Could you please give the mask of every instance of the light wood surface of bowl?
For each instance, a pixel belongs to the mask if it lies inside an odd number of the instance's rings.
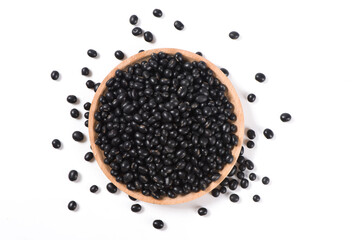
[[[101,169],[110,181],[122,191],[135,198],[141,201],[162,205],[184,203],[200,197],[209,192],[220,184],[224,180],[235,164],[239,155],[243,141],[244,129],[244,116],[240,100],[235,89],[230,81],[226,76],[219,68],[203,57],[191,52],[183,50],[170,48],[162,48],[158,49],[153,49],[136,54],[123,61],[110,72],[102,82],[94,96],[91,106],[89,117],[89,122],[88,127],[91,146],[95,158]],[[106,84],[107,80],[115,76],[116,69],[127,70],[128,67],[136,63],[149,59],[152,53],[162,52],[173,55],[178,52],[182,54],[185,60],[192,62],[193,61],[204,61],[210,69],[214,72],[214,76],[220,80],[227,88],[226,95],[231,103],[234,105],[234,112],[238,118],[234,123],[237,127],[237,131],[235,134],[239,137],[238,145],[233,148],[232,153],[234,159],[232,163],[228,164],[220,171],[221,177],[216,181],[211,183],[204,191],[192,192],[186,195],[179,195],[175,198],[163,197],[158,200],[150,196],[145,196],[139,191],[132,191],[127,189],[126,185],[116,181],[115,177],[110,174],[111,167],[103,162],[105,157],[103,152],[98,145],[95,144],[97,134],[94,129],[97,123],[94,117],[94,114],[100,106],[99,97],[107,91]]]

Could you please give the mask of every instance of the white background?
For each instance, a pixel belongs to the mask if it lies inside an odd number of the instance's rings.
[[[360,193],[359,123],[360,83],[359,71],[360,57],[360,18],[358,1],[162,1],[2,1],[0,3],[0,74],[1,92],[0,139],[1,157],[0,180],[0,239],[242,239],[359,239]],[[257,130],[256,147],[245,152],[245,156],[255,161],[257,175],[270,177],[272,183],[265,187],[260,181],[252,182],[249,189],[236,191],[240,196],[240,202],[235,204],[229,201],[227,193],[216,199],[209,195],[185,204],[172,206],[160,206],[142,203],[143,211],[137,214],[130,212],[131,202],[124,193],[110,194],[105,187],[108,181],[95,162],[85,162],[82,157],[89,149],[89,142],[77,143],[72,140],[71,133],[76,130],[87,132],[82,120],[71,119],[69,112],[73,106],[65,101],[68,94],[76,94],[81,101],[76,107],[84,113],[82,104],[92,100],[93,92],[85,88],[86,77],[80,75],[81,67],[88,66],[93,73],[90,78],[99,83],[119,61],[113,55],[118,48],[130,57],[140,49],[171,47],[203,52],[204,56],[219,66],[227,68],[243,104],[246,126]],[[153,32],[157,42],[151,44],[133,36],[128,19],[131,14],[138,14],[140,27]],[[66,176],[71,169],[75,169],[80,173],[79,182],[70,182]],[[151,226],[154,219],[163,219],[167,227],[160,232]],[[266,127],[273,129],[276,137],[272,140],[266,140],[261,132]],[[279,118],[281,112],[290,112],[294,119],[289,123],[282,123]],[[267,81],[261,84],[253,79],[257,72],[266,73]],[[100,56],[97,60],[89,58],[85,52],[90,48],[96,49]],[[69,200],[75,200],[80,204],[77,212],[67,210]],[[50,142],[58,137],[64,145],[61,150],[53,149]],[[196,212],[199,206],[208,207],[209,215],[200,218]],[[55,68],[62,75],[59,81],[51,81],[50,74]],[[227,36],[232,29],[238,31],[241,36],[236,42]],[[173,26],[174,20],[181,20],[186,28],[178,32]],[[245,96],[252,91],[257,95],[256,103],[248,103]],[[161,19],[152,16],[153,8],[160,8],[164,14]],[[89,188],[94,183],[101,188],[98,194],[90,193]],[[252,202],[253,194],[261,195],[261,203]]]

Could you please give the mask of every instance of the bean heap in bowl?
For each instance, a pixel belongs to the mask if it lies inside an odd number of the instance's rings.
[[[173,55],[154,52],[148,60],[128,67],[126,71],[117,70],[114,76],[106,82],[107,91],[99,98],[100,106],[93,116],[97,122],[94,129],[97,134],[95,142],[103,151],[105,156],[104,163],[109,165],[111,169],[111,175],[115,177],[117,182],[125,184],[128,189],[134,191],[139,191],[144,195],[159,199],[165,196],[172,198],[206,189],[210,183],[219,179],[220,175],[219,171],[223,169],[225,165],[234,161],[231,151],[238,142],[238,138],[235,134],[237,127],[233,124],[236,119],[233,109],[233,105],[226,96],[226,86],[219,81],[203,61],[195,62],[186,61],[180,52]]]

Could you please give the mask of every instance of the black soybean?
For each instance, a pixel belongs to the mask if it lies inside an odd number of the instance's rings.
[[[91,152],[87,152],[84,157],[85,160],[87,161],[91,161],[94,157],[93,153]]]
[[[98,57],[97,56],[97,52],[95,50],[91,49],[90,48],[87,52],[88,56],[92,58]]]
[[[204,216],[207,215],[207,211],[208,212],[206,208],[202,207],[198,209],[198,213],[200,216]]]
[[[153,40],[153,35],[150,31],[146,31],[144,34],[144,38],[146,42],[152,42]]]
[[[227,76],[229,76],[229,73],[227,69],[223,68],[219,69]]]
[[[256,180],[256,174],[254,173],[250,173],[249,176],[249,180],[253,181]]]
[[[135,36],[140,36],[143,32],[141,28],[140,27],[136,27],[132,29],[132,34]]]
[[[107,190],[111,193],[116,193],[117,191],[117,187],[112,183],[108,183],[106,186]]]
[[[91,80],[88,80],[86,83],[87,88],[92,89],[95,87],[95,83]]]
[[[78,172],[75,170],[71,170],[68,175],[69,180],[72,181],[76,181],[78,177]]]
[[[57,80],[59,77],[59,72],[57,71],[52,71],[51,73],[51,77],[53,80]]]
[[[90,192],[92,193],[96,193],[98,190],[98,186],[94,185],[93,184],[90,188]]]
[[[250,102],[254,102],[256,99],[256,95],[251,93],[251,95],[250,93],[247,97],[247,100]]]
[[[133,196],[128,195],[130,196],[128,196],[130,200],[135,201],[138,199],[131,197]]]
[[[121,50],[117,50],[117,52],[116,50],[114,54],[115,56],[118,60],[122,60],[123,59],[125,55],[124,54]]]
[[[74,108],[72,109],[71,109],[70,113],[71,117],[76,118],[78,118],[80,114],[78,110]]]
[[[178,30],[183,30],[184,28],[184,26],[182,22],[177,20],[177,21],[174,22],[174,27]]]
[[[136,25],[138,21],[138,17],[136,15],[132,15],[132,17],[131,15],[129,20],[130,24],[135,25]]]
[[[270,183],[270,179],[268,177],[264,177],[262,178],[262,182],[264,185],[268,185]]]
[[[76,141],[82,141],[84,137],[83,133],[82,133],[79,131],[75,131],[74,133],[73,131],[72,138]]]
[[[72,103],[76,103],[77,101],[77,97],[74,95],[69,95],[67,98],[67,102]]]
[[[249,149],[254,148],[255,144],[253,141],[249,140],[249,142],[248,140],[246,144]]]
[[[142,207],[141,206],[140,204],[133,204],[131,207],[131,211],[134,212],[140,212]]]
[[[54,139],[52,142],[52,146],[56,149],[59,149],[61,147],[61,143],[58,139]]]
[[[267,128],[263,131],[264,136],[268,139],[272,139],[274,136],[274,134],[272,130]]]
[[[74,201],[70,201],[68,204],[68,209],[72,211],[74,211],[77,207],[77,203]]]
[[[235,202],[234,203],[239,201],[240,198],[239,197],[237,194],[231,194],[229,198],[231,202]]]
[[[202,52],[196,52],[197,55],[202,56],[203,56]]]
[[[86,102],[83,107],[84,107],[85,110],[89,111],[91,106],[91,103],[87,102]]]
[[[249,186],[249,181],[248,180],[243,178],[243,179],[240,180],[240,186],[245,189]]]
[[[258,195],[254,195],[253,198],[254,203],[255,202],[259,202],[260,200],[260,196]]]
[[[226,187],[222,186],[221,188],[220,186],[220,193],[225,194],[227,191]]]
[[[162,17],[162,13],[163,14],[161,10],[159,9],[154,9],[153,11],[153,15],[156,17],[160,17],[158,18]]]
[[[164,226],[164,222],[161,220],[154,220],[153,223],[153,227],[157,229],[162,229]]]
[[[85,119],[88,119],[89,117],[89,112],[86,112],[84,115]]]
[[[282,113],[280,116],[281,121],[284,122],[289,122],[291,119],[292,118],[290,114],[288,113]]]
[[[247,135],[249,139],[254,139],[256,136],[256,134],[254,130],[250,129],[247,131]]]
[[[266,80],[266,76],[262,73],[257,73],[255,76],[255,80],[256,80],[261,83],[265,81]]]
[[[86,67],[84,67],[83,69],[82,67],[81,74],[84,76],[88,76],[90,74],[90,70]]]
[[[220,194],[220,190],[216,188],[214,189],[213,189],[211,193],[213,197],[218,197]]]
[[[240,36],[238,32],[234,31],[233,31],[229,33],[229,37],[232,39],[234,39],[234,40],[239,38],[239,36]]]

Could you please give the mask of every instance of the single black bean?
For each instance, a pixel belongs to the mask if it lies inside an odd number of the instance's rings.
[[[219,69],[227,76],[229,76],[229,73],[227,69],[223,68]]]
[[[76,118],[78,118],[80,114],[78,110],[74,108],[72,109],[71,109],[70,113],[71,117]]]
[[[89,117],[89,112],[86,112],[84,115],[85,119],[88,119]]]
[[[67,98],[67,102],[72,103],[76,103],[77,101],[77,97],[74,95],[69,95]]]
[[[229,183],[229,189],[232,190],[236,190],[238,185],[239,185],[239,183],[236,179],[232,179]]]
[[[254,102],[256,99],[256,95],[251,93],[251,95],[250,93],[247,97],[247,100],[250,102]]]
[[[237,194],[231,194],[229,198],[231,202],[235,202],[234,203],[239,201],[240,198],[239,197]]]
[[[164,222],[161,220],[154,220],[153,223],[153,227],[157,229],[162,229],[164,226]]]
[[[280,116],[281,121],[284,122],[289,122],[291,119],[292,118],[290,114],[288,113],[282,113]]]
[[[132,29],[132,34],[135,36],[140,36],[143,32],[141,28],[140,27],[136,27]]]
[[[55,70],[51,72],[51,78],[54,80],[58,80],[59,76],[59,72]]]
[[[84,137],[83,135],[84,134],[79,131],[75,131],[74,133],[73,131],[72,138],[76,141],[82,141]]]
[[[98,186],[96,185],[92,185],[90,188],[90,192],[92,193],[96,193],[98,190]]]
[[[89,111],[91,106],[91,103],[87,102],[86,102],[83,107],[84,107],[85,110]]]
[[[88,56],[92,58],[98,57],[97,56],[97,52],[95,50],[91,49],[90,48],[87,52]]]
[[[216,188],[214,188],[211,193],[213,197],[218,197],[220,194],[220,190]]]
[[[137,199],[129,195],[130,196],[128,196],[130,200],[134,201],[138,200]]]
[[[200,52],[196,52],[197,55],[202,56],[204,55]]]
[[[253,181],[256,180],[256,174],[254,173],[250,173],[249,176],[249,180]]]
[[[174,22],[174,27],[178,30],[183,30],[184,28],[184,26],[182,22],[177,20],[177,21]]]
[[[71,170],[68,175],[69,180],[72,181],[76,181],[78,177],[78,172],[75,170]]]
[[[90,74],[90,70],[86,67],[83,67],[81,71],[81,74],[84,76],[88,76]]]
[[[254,195],[253,198],[254,203],[255,202],[259,202],[260,200],[260,196],[258,195]]]
[[[254,130],[250,129],[247,131],[247,135],[249,139],[254,139],[256,136],[256,134]]]
[[[112,183],[108,183],[106,186],[107,190],[111,193],[116,193],[117,191],[117,187]]]
[[[243,179],[240,180],[240,186],[245,189],[249,186],[249,181],[248,180],[243,178]]]
[[[226,187],[222,186],[221,188],[220,186],[220,193],[225,194],[227,191]]]
[[[240,36],[238,32],[234,31],[233,31],[229,33],[229,37],[232,39],[234,39],[234,40],[239,38],[239,36]]]
[[[84,157],[85,160],[87,161],[91,161],[94,157],[93,153],[91,152],[87,152]]]
[[[95,87],[95,83],[91,80],[88,80],[86,83],[87,88],[92,89]]]
[[[206,208],[202,207],[198,209],[198,213],[200,216],[204,216],[207,215],[207,211],[208,212]]]
[[[61,143],[58,139],[54,139],[52,142],[52,146],[56,149],[59,149],[61,147]]]
[[[255,80],[256,80],[261,83],[265,81],[266,80],[266,76],[262,73],[257,73],[255,76]]]
[[[142,207],[141,206],[140,204],[133,204],[131,207],[131,211],[134,212],[140,212]]]
[[[268,185],[270,183],[270,179],[268,177],[264,177],[262,178],[262,182],[264,185]]]
[[[123,52],[121,50],[117,50],[117,52],[116,50],[114,54],[115,56],[118,60],[122,60],[125,56]]]
[[[153,35],[150,31],[146,31],[144,34],[144,38],[146,42],[152,42],[153,40]]]
[[[138,21],[138,17],[135,15],[131,15],[129,20],[130,24],[135,25],[136,25]]]
[[[268,139],[272,139],[274,136],[274,134],[272,130],[267,128],[263,131],[264,136]]]
[[[68,209],[72,211],[74,211],[77,207],[77,203],[74,201],[70,201],[68,204]]]
[[[254,148],[255,147],[255,143],[253,141],[249,140],[249,142],[248,140],[246,144],[249,149]]]
[[[161,10],[159,9],[154,9],[153,11],[153,15],[156,17],[160,17],[158,18],[162,17],[162,13],[163,14]]]

